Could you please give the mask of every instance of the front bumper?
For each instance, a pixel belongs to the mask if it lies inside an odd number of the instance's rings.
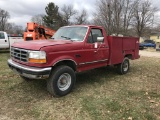
[[[46,79],[48,78],[51,71],[52,67],[43,68],[31,67],[20,64],[15,62],[10,59],[8,59],[8,66],[14,71],[22,76],[27,77],[25,78],[36,79]]]

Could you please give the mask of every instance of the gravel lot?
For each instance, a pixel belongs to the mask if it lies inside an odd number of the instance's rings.
[[[153,51],[149,51],[141,50],[139,52],[140,56],[151,57],[153,57],[160,58],[160,52]]]

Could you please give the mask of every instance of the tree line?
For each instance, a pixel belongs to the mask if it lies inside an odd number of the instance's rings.
[[[97,4],[97,11],[94,16],[94,23],[100,25],[104,26],[107,30],[109,35],[114,34],[118,35],[119,34],[128,35],[126,36],[130,35],[130,36],[134,34],[139,37],[147,35],[151,30],[153,26],[154,22],[155,14],[158,10],[157,8],[152,5],[151,1],[147,0],[98,0]]]
[[[14,34],[22,34],[23,32],[24,31],[22,26],[18,25],[17,25],[14,23],[9,23],[8,20],[10,17],[10,16],[9,12],[4,10],[0,8],[0,31],[6,31],[7,33]]]
[[[33,22],[35,22],[42,25],[45,25],[50,28],[57,30],[59,27],[67,25],[78,24],[87,24],[87,20],[88,14],[86,10],[84,9],[80,12],[74,9],[75,8],[71,5],[64,5],[62,6],[64,7],[60,8],[52,2],[50,2],[45,8],[45,10],[46,14],[39,14],[32,17],[31,20]]]
[[[157,8],[153,6],[152,2],[149,0],[97,0],[97,2],[95,8],[96,11],[92,12],[92,20],[89,21],[88,18],[90,16],[87,11],[87,10],[84,9],[80,11],[75,10],[73,6],[71,5],[64,5],[60,8],[52,2],[48,3],[46,7],[45,8],[45,14],[38,14],[32,17],[30,21],[35,22],[41,25],[44,25],[55,30],[62,26],[76,24],[92,24],[97,25],[104,26],[106,30],[108,35],[112,35],[113,34],[117,35],[122,34],[125,36],[136,36],[140,37],[149,35],[151,31],[156,30],[158,29],[159,24],[155,22],[156,13],[159,12]],[[7,22],[10,16],[8,12],[4,10],[0,9],[0,30],[17,30],[18,33],[18,29],[22,27]]]
[[[125,36],[139,36],[137,37],[148,36],[152,32],[150,31],[156,30],[158,26],[155,21],[154,18],[157,16],[155,16],[158,11],[158,9],[157,8],[153,6],[152,2],[149,0],[97,0],[96,7],[95,6],[96,11],[93,12],[93,19],[90,21],[88,21],[88,14],[86,10],[85,9],[80,13],[74,9],[72,5],[64,5],[61,9],[56,5],[52,2],[47,5],[45,9],[46,11],[46,15],[41,15],[44,26],[45,25],[54,29],[58,29],[60,27],[65,25],[80,24],[92,24],[97,25],[104,26],[106,30],[108,35],[113,35],[111,34],[117,35],[121,34]],[[32,21],[34,21],[37,17],[37,16],[33,16]]]

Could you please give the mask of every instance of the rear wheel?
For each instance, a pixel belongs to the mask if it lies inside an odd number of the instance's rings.
[[[118,64],[117,68],[117,72],[122,75],[127,73],[129,70],[130,66],[129,59],[126,57],[125,57],[122,63]]]
[[[76,78],[75,73],[72,68],[71,68],[68,66],[61,65],[63,66],[59,66],[52,71],[50,76],[47,82],[47,89],[50,93],[51,94],[54,96],[62,96],[66,95],[71,92],[71,91],[73,88],[75,84]]]

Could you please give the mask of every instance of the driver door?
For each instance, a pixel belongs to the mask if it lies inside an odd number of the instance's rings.
[[[85,45],[86,61],[87,61],[86,64],[87,65],[91,67],[97,68],[95,67],[104,66],[102,65],[107,64],[108,59],[109,55],[109,51],[108,44],[105,43],[105,41],[101,42],[102,43],[97,42],[97,38],[100,37],[104,37],[102,30],[103,29],[97,28],[92,28],[90,31],[90,33],[88,37],[87,43]]]

